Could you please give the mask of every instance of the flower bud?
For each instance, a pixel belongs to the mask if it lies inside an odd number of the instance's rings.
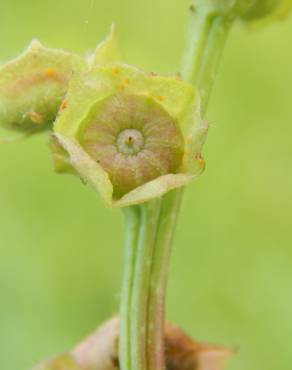
[[[76,55],[59,50],[45,48],[37,41],[33,41],[25,52],[18,58],[4,65],[0,69],[0,127],[12,130],[20,131],[26,133],[31,133],[46,129],[55,119],[61,103],[67,90],[69,81],[73,73],[84,68],[86,64],[82,58]]]

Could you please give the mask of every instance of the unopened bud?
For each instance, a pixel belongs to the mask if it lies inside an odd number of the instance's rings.
[[[63,98],[67,90],[70,78],[75,71],[80,71],[85,65],[85,61],[80,57],[71,53],[58,50],[45,48],[37,41],[33,41],[28,48],[21,56],[14,60],[3,65],[0,69],[0,127],[13,130],[29,133],[40,131],[46,129],[55,119]]]

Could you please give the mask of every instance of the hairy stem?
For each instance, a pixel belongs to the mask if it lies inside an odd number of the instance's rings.
[[[148,340],[147,335],[149,322],[147,309],[149,297],[152,265],[160,212],[160,200],[156,200],[140,206],[129,207],[126,211],[127,232],[126,243],[126,256],[124,278],[121,305],[121,326],[120,349],[120,356],[122,368],[136,370],[148,370],[147,349]]]
[[[126,210],[127,230],[125,267],[121,306],[120,364],[122,370],[165,370],[164,351],[165,296],[166,292],[168,269],[172,243],[177,221],[183,193],[183,188],[169,192],[160,200],[150,202],[140,206],[131,207]],[[194,84],[200,93],[202,110],[205,113],[225,42],[231,25],[232,20],[208,12],[203,8],[191,12],[190,32],[182,69],[183,78]]]
[[[226,40],[233,22],[232,18],[216,14],[203,7],[202,9],[198,8],[191,10],[191,17],[187,47],[185,53],[181,69],[181,72],[184,79],[194,84],[199,91],[201,99],[202,112],[205,113],[211,93]]]
[[[148,342],[147,350],[148,366],[148,370],[152,369],[161,370],[165,368],[164,351],[164,335],[165,313],[165,299],[167,283],[169,264],[173,238],[177,221],[179,207],[180,207],[182,191],[172,191],[164,196],[161,204],[160,213],[159,224],[157,232],[156,243],[153,257],[150,281],[150,286],[147,311],[148,311],[147,324],[148,330],[147,334]]]
[[[126,226],[125,255],[123,284],[121,296],[122,297],[120,310],[121,324],[121,337],[119,346],[120,348],[120,361],[123,369],[132,369],[131,352],[131,306],[133,285],[134,277],[137,248],[139,237],[139,232],[141,220],[141,209],[137,206],[125,208]]]

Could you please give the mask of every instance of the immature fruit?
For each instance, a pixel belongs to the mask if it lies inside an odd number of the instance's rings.
[[[102,166],[109,176],[114,187],[114,196],[121,196],[135,188],[159,176],[177,172],[182,161],[184,149],[184,140],[180,129],[174,119],[166,112],[164,108],[148,96],[138,95],[129,95],[121,93],[107,98],[95,105],[86,119],[81,125],[81,129],[78,135],[80,144],[91,157]]]
[[[171,190],[184,186],[198,177],[204,169],[205,163],[201,156],[201,151],[206,137],[208,126],[200,117],[200,98],[195,88],[177,76],[162,76],[113,60],[117,53],[113,29],[110,36],[98,47],[90,61],[90,67],[82,73],[77,74],[71,79],[68,90],[54,126],[54,138],[51,144],[55,168],[60,173],[68,172],[76,174],[86,183],[90,184],[101,195],[108,205],[116,207],[126,207],[130,205],[139,204],[161,196]]]

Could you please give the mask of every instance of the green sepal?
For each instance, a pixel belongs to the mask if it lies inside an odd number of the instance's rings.
[[[94,53],[89,57],[88,61],[89,69],[94,68],[94,67],[116,62],[120,59],[120,52],[117,44],[116,29],[114,23],[111,27],[110,32],[106,39],[99,44],[96,49]],[[70,160],[67,152],[63,148],[55,137],[52,134],[49,146],[51,149],[53,156],[54,169],[58,173],[67,173],[78,174],[74,168],[70,163]],[[67,104],[67,98],[63,103]],[[65,106],[64,107],[61,109],[65,109]]]
[[[72,165],[68,153],[60,143],[56,136],[52,134],[50,137],[49,144],[49,148],[52,154],[53,164],[54,169],[56,173],[62,174],[64,173],[69,174],[78,175],[77,171],[76,170]]]
[[[116,29],[114,23],[111,27],[111,28],[110,32],[106,39],[99,44],[96,49],[94,53],[90,56],[89,61],[89,65],[94,66],[103,65],[112,63],[117,62],[120,60],[120,51],[118,47],[116,33]]]
[[[14,60],[3,65],[0,69],[0,127],[29,134],[47,129],[55,119],[58,111],[68,87],[69,82],[73,74],[79,72],[87,67],[85,60],[80,56],[60,50],[47,48],[41,45],[38,41],[34,40],[23,54]]]
[[[113,187],[110,180],[108,175],[98,163],[97,163],[85,152],[76,139],[70,138],[56,133],[55,136],[59,143],[63,149],[67,153],[66,155],[69,159],[71,165],[76,171],[76,172],[86,184],[88,181],[94,188],[102,197],[109,206],[112,202]],[[62,162],[63,170],[65,169],[65,161]],[[65,157],[63,155],[63,160]]]
[[[152,73],[147,73],[134,67],[119,63],[96,67],[82,74],[76,76],[72,79],[66,96],[67,108],[62,111],[54,125],[55,136],[67,154],[63,152],[61,157],[58,153],[53,153],[54,157],[58,159],[57,167],[62,171],[70,163],[84,181],[90,183],[97,192],[99,192],[108,205],[115,207],[122,207],[134,204],[138,204],[160,196],[171,190],[185,185],[197,177],[204,169],[205,163],[201,156],[201,151],[207,132],[207,126],[200,116],[200,110],[199,97],[192,85],[183,81],[177,76],[171,77],[159,76]],[[162,106],[177,122],[185,139],[185,149],[181,167],[177,173],[163,175],[136,188],[120,198],[114,198],[113,186],[107,173],[97,162],[92,159],[79,142],[79,133],[91,112],[92,108],[99,102],[106,98],[121,92],[130,95],[143,95],[151,98]],[[64,163],[60,164],[63,159]]]

